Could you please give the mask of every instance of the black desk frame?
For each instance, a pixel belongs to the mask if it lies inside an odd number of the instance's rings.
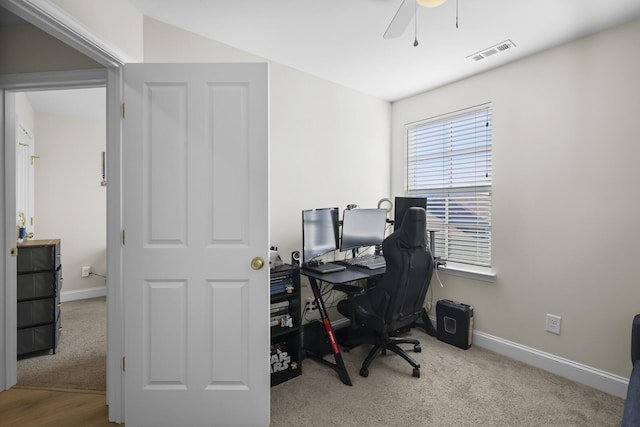
[[[380,275],[384,273],[385,268],[371,270],[364,268],[355,266],[345,265],[346,269],[342,271],[322,274],[311,271],[302,268],[300,273],[308,278],[321,319],[333,354],[334,362],[331,362],[325,359],[322,354],[317,354],[307,349],[303,349],[306,355],[315,360],[333,369],[338,375],[341,381],[345,384],[351,386],[352,383],[343,361],[341,352],[322,297],[319,286],[318,281],[326,282],[334,285],[347,283]]]

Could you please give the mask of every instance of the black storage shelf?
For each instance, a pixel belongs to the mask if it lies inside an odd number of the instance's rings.
[[[298,292],[293,292],[291,293],[286,293],[271,295],[271,303],[279,302],[287,300],[289,300],[293,297],[296,297],[298,294]]]
[[[271,306],[270,321],[272,325],[270,329],[271,335],[271,387],[279,384],[302,374],[301,353],[301,308],[300,275],[299,268],[288,265],[282,265],[271,269],[270,276],[270,285],[273,292],[270,298]],[[284,322],[284,327],[280,324]]]
[[[286,341],[287,345],[287,349],[289,352],[290,359],[289,364],[286,369],[279,372],[271,372],[271,386],[274,386],[296,377],[302,374],[301,353],[301,337],[299,332],[288,337],[275,340],[275,342],[279,342]],[[274,342],[272,339],[272,345]]]
[[[271,339],[276,338],[284,336],[290,334],[296,334],[294,335],[300,334],[300,328],[298,327],[287,328],[283,328],[279,326],[272,326],[271,329]]]

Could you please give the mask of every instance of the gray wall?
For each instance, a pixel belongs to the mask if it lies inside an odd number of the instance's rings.
[[[0,74],[6,74],[88,69],[101,68],[100,65],[44,32],[29,24],[0,27]]]

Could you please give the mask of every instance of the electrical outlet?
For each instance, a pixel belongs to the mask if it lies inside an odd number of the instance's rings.
[[[89,266],[83,266],[81,270],[81,277],[86,278],[84,277],[89,277],[89,276],[91,272],[91,267]]]
[[[316,303],[315,299],[311,297],[307,297],[306,300],[305,307],[309,308],[308,309],[308,310],[313,311],[317,309]]]
[[[556,315],[548,314],[546,316],[546,331],[559,335],[561,334],[561,317]]]

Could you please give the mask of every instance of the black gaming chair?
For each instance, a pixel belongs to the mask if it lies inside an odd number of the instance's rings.
[[[419,340],[394,337],[394,332],[410,326],[422,316],[424,302],[433,271],[433,257],[426,247],[426,213],[423,208],[413,207],[407,210],[400,228],[384,240],[382,247],[386,263],[386,271],[375,287],[362,294],[351,296],[338,304],[338,311],[358,326],[373,331],[373,335],[367,341],[374,346],[364,361],[360,370],[360,376],[368,377],[368,368],[379,352],[384,354],[389,350],[399,355],[412,365],[414,378],[420,376],[420,365],[397,344],[414,344],[414,352],[421,352]]]

